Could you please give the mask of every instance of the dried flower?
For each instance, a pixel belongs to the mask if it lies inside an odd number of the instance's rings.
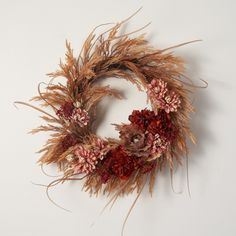
[[[66,156],[66,160],[69,162],[67,163],[70,163],[75,160],[75,158],[73,154],[69,154]]]
[[[118,147],[108,152],[106,158],[101,162],[101,166],[97,170],[98,175],[102,178],[101,179],[102,183],[106,183],[112,176],[118,177],[123,180],[127,180],[132,174],[135,170],[139,169],[143,174],[149,172],[156,166],[156,162],[149,160],[147,163],[144,159],[140,158],[135,157],[137,156],[128,155],[124,150],[122,146],[118,146]]]
[[[152,160],[160,157],[167,149],[169,144],[170,144],[166,139],[162,137],[158,134],[155,134],[154,139],[152,146],[151,153],[152,157],[148,160]]]
[[[171,120],[171,118],[169,114],[162,110],[159,110],[159,111],[155,119],[150,124],[146,130],[154,135],[158,134],[163,138],[164,138],[169,142],[171,142],[175,140],[178,134],[178,130]]]
[[[76,147],[73,152],[73,153],[68,154],[66,158],[68,162],[68,167],[74,171],[74,173],[90,173],[94,171],[99,160],[102,160],[108,151],[107,148],[107,142],[104,140],[100,138],[96,138],[91,140],[91,143],[84,145],[85,144]]]
[[[86,149],[82,146],[78,146],[75,150],[74,152],[76,159],[75,163],[73,163],[73,167],[74,173],[85,173],[87,174],[93,172],[96,167],[96,165],[98,161],[98,159],[91,150],[87,149]]]
[[[164,98],[168,90],[167,87],[167,83],[164,81],[160,79],[153,79],[149,85],[148,86],[148,95],[153,98],[158,99],[158,100]]]
[[[102,161],[101,165],[101,169],[98,169],[98,173],[101,177],[101,182],[105,183],[109,180],[111,176],[115,176],[125,180],[129,178],[133,171],[139,167],[139,159],[138,159],[133,156],[128,155],[123,149],[122,146],[118,146],[118,147],[108,152],[105,159]]]
[[[62,141],[61,144],[64,151],[68,149],[68,148],[73,146],[77,144],[79,141],[77,137],[73,134],[69,134],[65,136]]]
[[[89,119],[88,112],[86,110],[79,108],[75,108],[72,113],[71,118],[71,120],[77,124],[81,127],[83,127],[87,125],[89,121]]]
[[[167,95],[164,99],[165,102],[160,105],[163,107],[163,108],[167,113],[172,112],[176,112],[178,108],[179,106],[180,108],[181,101],[179,97],[180,96],[176,94],[176,93],[172,91],[169,95]]]
[[[165,110],[167,113],[172,112],[176,112],[179,107],[180,107],[181,101],[179,95],[177,94],[173,91],[169,91],[167,88],[167,83],[160,79],[153,79],[149,85],[148,86],[148,94],[154,102],[154,103],[158,104],[160,108]]]
[[[98,158],[101,160],[103,159],[106,154],[109,150],[107,147],[107,143],[108,145],[107,141],[104,140],[100,138],[96,138],[92,144],[94,153],[97,157]]]
[[[57,110],[56,114],[61,118],[64,119],[69,120],[73,112],[74,108],[74,106],[72,102],[66,102]]]
[[[132,125],[121,125],[116,127],[120,134],[121,143],[127,153],[139,157],[144,157],[149,155],[152,144],[153,139],[152,138],[152,134],[147,132],[142,131],[137,125],[130,124]]]
[[[130,119],[131,123],[135,124],[142,129],[146,129],[151,122],[152,121],[155,119],[155,114],[154,112],[147,109],[145,109],[140,111],[135,109],[129,117],[129,121]]]

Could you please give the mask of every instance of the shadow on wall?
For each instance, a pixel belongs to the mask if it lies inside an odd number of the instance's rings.
[[[190,153],[190,155],[195,158],[191,158],[189,163],[194,169],[194,163],[201,161],[201,162],[205,160],[200,159],[203,155],[208,145],[211,145],[215,143],[214,137],[210,130],[208,126],[210,119],[212,109],[217,109],[217,104],[215,104],[213,99],[210,95],[209,90],[211,85],[208,81],[208,78],[205,78],[198,63],[202,59],[193,56],[187,55],[180,55],[187,61],[186,74],[192,80],[195,85],[204,87],[205,85],[200,79],[205,80],[208,84],[208,88],[197,88],[191,97],[193,105],[195,109],[195,113],[191,114],[190,127],[197,140],[197,144],[193,145],[192,143],[188,142]]]

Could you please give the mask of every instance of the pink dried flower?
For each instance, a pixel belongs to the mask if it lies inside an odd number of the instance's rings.
[[[105,147],[107,147],[107,143],[106,141],[99,138],[94,139],[89,146],[90,147],[84,146],[77,146],[75,150],[74,149],[74,154],[70,154],[74,157],[70,160],[67,161],[71,162],[69,166],[74,172],[75,173],[85,173],[87,174],[93,172],[99,160],[102,160],[108,151],[110,151]]]
[[[172,112],[176,112],[181,103],[180,96],[173,91],[169,91],[167,88],[167,83],[160,79],[153,79],[149,85],[148,86],[148,93],[151,98],[155,103],[159,105],[161,109],[164,109],[167,113]]]
[[[164,101],[165,101],[162,105],[163,108],[167,113],[172,112],[176,112],[177,110],[179,106],[180,108],[181,101],[179,97],[179,95],[172,91],[170,94],[165,97],[164,96]]]
[[[109,150],[107,149],[107,145],[108,143],[104,140],[100,138],[96,138],[93,144],[94,152],[94,153],[97,157],[98,159],[102,160],[106,154]]]
[[[62,147],[65,152],[68,148],[69,148],[75,145],[79,142],[79,140],[77,136],[73,134],[69,134],[67,135],[62,139],[61,144]]]
[[[152,160],[157,158],[159,157],[167,150],[169,143],[165,138],[161,137],[160,136],[159,134],[155,134],[154,139],[152,146],[151,152],[152,158],[151,158]]]
[[[154,98],[157,99],[162,99],[164,97],[168,90],[167,87],[167,83],[164,81],[160,79],[153,79],[149,85],[148,86],[148,92],[149,96]]]
[[[100,150],[105,148],[107,142],[104,140],[100,138],[96,138],[94,141],[94,144],[96,147],[97,148]]]
[[[87,125],[89,121],[89,116],[87,111],[83,109],[79,108],[75,108],[72,113],[71,118],[72,121],[76,123],[81,127],[83,127]]]
[[[96,165],[98,161],[96,156],[93,152],[89,150],[84,148],[83,146],[79,146],[74,152],[76,159],[75,164],[74,162],[73,167],[74,173],[85,173],[87,174],[93,172],[96,167]]]

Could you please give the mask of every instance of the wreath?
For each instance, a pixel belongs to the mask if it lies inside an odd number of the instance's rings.
[[[51,79],[43,92],[39,89],[39,95],[33,98],[33,101],[38,101],[42,106],[51,108],[51,113],[29,103],[19,102],[15,103],[29,106],[41,112],[42,118],[46,124],[32,130],[32,134],[49,130],[51,137],[39,152],[43,154],[39,161],[40,165],[51,164],[56,164],[64,176],[49,184],[47,188],[66,181],[84,179],[83,189],[91,194],[107,194],[114,193],[115,198],[136,191],[140,194],[145,184],[149,184],[149,190],[152,194],[157,173],[165,167],[169,168],[172,174],[176,163],[181,164],[183,159],[188,153],[187,139],[195,143],[195,139],[189,127],[189,121],[190,113],[194,111],[189,96],[195,87],[185,75],[184,62],[181,58],[174,55],[170,50],[191,42],[163,49],[156,49],[150,46],[143,34],[135,37],[130,37],[141,29],[125,34],[120,34],[120,28],[129,19],[126,19],[100,34],[96,34],[97,27],[91,32],[85,41],[78,57],[74,56],[70,43],[66,42],[67,49],[65,62],[60,62],[58,71],[48,74]],[[148,100],[151,105],[151,109],[135,110],[128,117],[129,122],[125,124],[114,124],[119,135],[119,139],[99,137],[96,133],[95,125],[97,108],[100,101],[106,96],[113,96],[118,99],[122,99],[121,92],[106,86],[99,86],[97,82],[102,79],[112,77],[121,78],[131,82],[140,90],[146,91]],[[54,82],[57,77],[66,79],[64,83]]]

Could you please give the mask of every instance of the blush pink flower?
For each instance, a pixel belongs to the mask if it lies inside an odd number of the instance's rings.
[[[151,153],[152,158],[150,159],[154,159],[158,158],[167,150],[169,143],[166,139],[160,136],[159,134],[155,134],[154,139],[152,146]]]
[[[98,159],[102,160],[108,151],[107,146],[108,143],[104,140],[100,138],[96,138],[94,141],[93,146],[94,148],[93,149],[94,153],[97,157]]]
[[[89,146],[85,146],[83,145],[79,146],[78,145],[74,151],[74,154],[72,154],[73,158],[71,159],[71,163],[70,168],[73,169],[74,173],[83,173],[87,174],[93,172],[96,168],[98,161],[103,159],[106,154],[109,150],[107,147],[107,143],[105,140],[98,138],[94,139],[93,139]]]
[[[160,108],[164,110],[168,113],[172,112],[176,112],[178,108],[179,108],[181,103],[180,96],[173,91],[169,91],[167,87],[167,83],[164,81],[160,79],[153,79],[149,85],[148,86],[148,94],[153,102],[157,104]]]
[[[172,91],[170,94],[164,97],[164,102],[162,104],[163,109],[168,113],[172,112],[176,112],[179,107],[180,107],[181,101],[179,97],[179,95]]]
[[[167,83],[164,81],[160,79],[153,79],[149,85],[148,86],[148,95],[153,98],[157,99],[161,99],[165,97],[165,96],[168,91],[167,87]]]
[[[87,174],[93,172],[96,167],[96,165],[98,161],[96,156],[93,152],[89,150],[84,148],[83,146],[78,146],[74,153],[75,155],[76,161],[73,166],[74,173],[83,173]]]
[[[81,127],[87,126],[87,125],[89,121],[89,116],[87,111],[83,109],[79,108],[75,108],[72,113],[71,118],[71,120],[77,124]]]

